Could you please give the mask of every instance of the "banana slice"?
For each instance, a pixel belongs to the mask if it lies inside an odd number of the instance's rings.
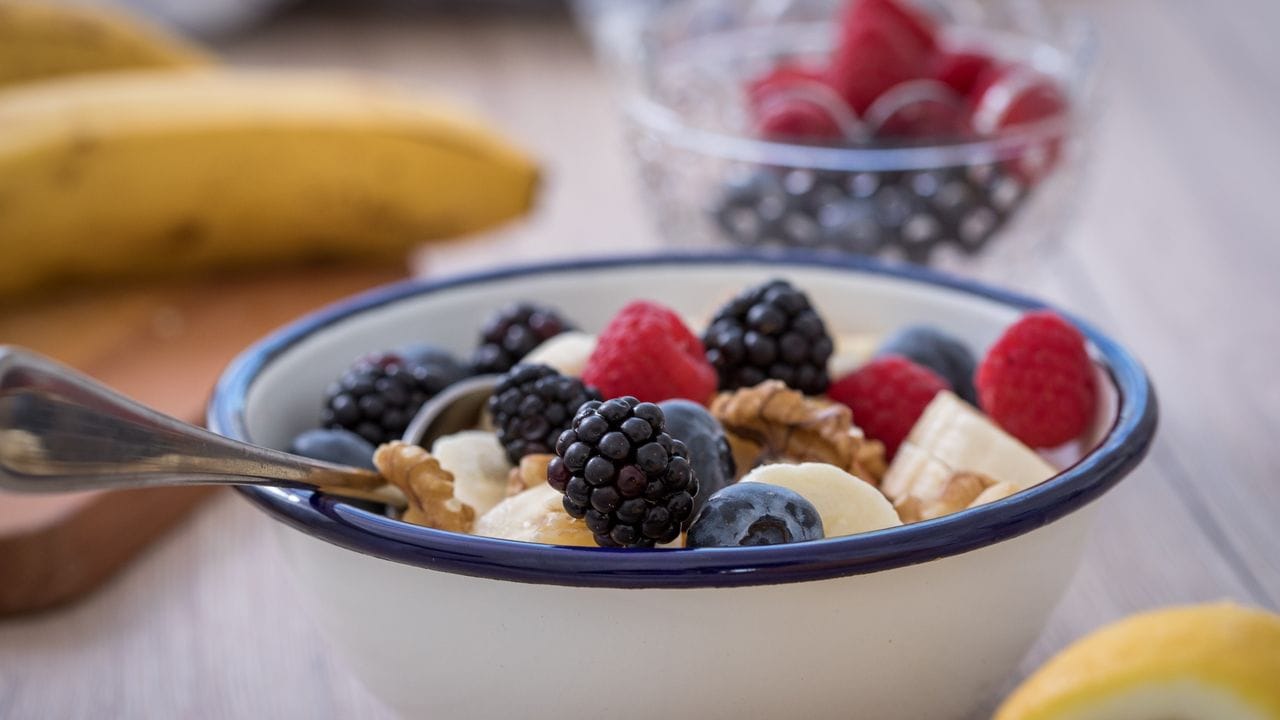
[[[897,512],[881,493],[868,483],[832,465],[824,463],[764,465],[751,471],[739,482],[763,482],[795,491],[813,504],[821,517],[826,538],[847,535],[901,525]]]
[[[1001,429],[982,413],[949,391],[937,394],[905,440],[919,447],[954,470],[980,473],[1001,481],[1013,483],[1023,488],[1036,484],[1056,474],[1057,470],[1034,451]]]
[[[511,466],[502,447],[494,433],[474,430],[441,437],[433,443],[431,451],[442,467],[454,475],[455,481],[454,493],[456,497],[476,509],[477,514],[483,514],[504,499]]]
[[[496,538],[548,544],[595,547],[594,537],[583,521],[573,518],[564,511],[561,493],[544,483],[504,500],[479,517],[473,529],[473,534]]]
[[[555,336],[545,341],[523,358],[521,362],[548,365],[565,376],[580,377],[589,358],[596,346],[596,336],[578,331],[568,331]]]
[[[956,476],[964,474],[979,475],[986,479],[969,504],[954,508],[954,498],[948,505],[948,512],[1006,497],[1052,477],[1058,471],[1034,451],[1002,430],[983,414],[951,392],[944,391],[938,394],[926,408],[891,463],[881,485],[882,490],[902,513],[904,520],[914,521],[943,514],[936,508]]]

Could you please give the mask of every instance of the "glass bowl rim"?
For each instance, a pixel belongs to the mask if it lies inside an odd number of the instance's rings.
[[[1003,129],[992,137],[962,138],[941,142],[864,147],[812,144],[764,139],[741,132],[732,132],[699,127],[684,121],[680,112],[641,88],[645,83],[629,83],[620,100],[626,117],[638,127],[657,136],[669,146],[691,153],[746,163],[793,168],[864,172],[886,172],[988,164],[1015,156],[1020,149],[1074,135],[1080,130],[1092,105],[1092,79],[1098,59],[1097,34],[1094,25],[1077,12],[1064,15],[1062,21],[1072,29],[1073,48],[1060,47],[1027,34],[983,29],[983,35],[1041,48],[1055,54],[1066,72],[1054,76],[1066,86],[1072,108],[1066,116]],[[639,32],[643,35],[681,9],[722,0],[675,0],[652,15]],[[632,63],[649,69],[643,61],[632,59]]]

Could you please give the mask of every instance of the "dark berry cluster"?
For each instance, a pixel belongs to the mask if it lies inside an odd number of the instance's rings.
[[[720,390],[728,390],[754,386],[768,379],[776,379],[808,395],[820,395],[828,385],[827,363],[835,348],[823,322],[806,295],[783,280],[775,280],[744,291],[719,310],[703,337],[707,357],[718,373]]]
[[[400,439],[409,423],[424,403],[460,377],[456,369],[437,363],[413,363],[396,354],[384,353],[364,357],[346,370],[327,390],[321,419],[324,428],[345,429],[355,433],[375,445]]]
[[[913,262],[928,264],[949,248],[964,254],[977,254],[1020,209],[1033,189],[996,164],[898,172],[860,172],[763,169],[753,175],[729,181],[712,212],[719,230],[736,244],[752,247],[779,246],[832,249],[867,255],[898,254]]]
[[[602,401],[590,401],[579,409],[570,428],[559,437],[555,448],[557,456],[548,466],[549,485],[564,494],[563,507],[573,517],[584,519],[599,545],[606,547],[649,547],[674,540],[691,515],[698,486],[685,445],[665,432],[664,412],[655,404],[638,402],[633,396]]]
[[[578,409],[586,402],[600,399],[599,393],[576,378],[566,377],[549,366],[534,364],[518,364],[502,377],[488,401],[488,409],[493,418],[498,437],[512,463],[518,464],[525,455],[552,452],[561,433],[568,429]]]
[[[551,308],[527,302],[509,304],[500,309],[490,317],[482,328],[480,342],[472,357],[472,366],[476,373],[503,373],[510,369],[521,359],[544,341],[574,327]]]

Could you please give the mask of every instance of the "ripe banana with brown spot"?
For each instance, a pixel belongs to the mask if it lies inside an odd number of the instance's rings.
[[[456,109],[359,78],[328,74],[203,71],[113,73],[28,85],[0,93],[0,257],[0,296],[28,291],[55,280],[168,275],[212,268],[336,257],[359,259],[399,257],[417,242],[473,233],[526,213],[534,198],[539,172],[531,159],[472,117]]]

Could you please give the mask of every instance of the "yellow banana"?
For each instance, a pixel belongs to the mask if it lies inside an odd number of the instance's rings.
[[[928,519],[1006,497],[1052,477],[1058,471],[1036,453],[1008,434],[985,415],[949,391],[942,391],[930,402],[895,455],[881,484],[881,489],[893,503],[904,523]]]
[[[88,76],[30,85],[0,94],[0,295],[28,290],[54,279],[149,275],[317,257],[393,257],[419,241],[463,235],[520,215],[529,208],[537,185],[537,168],[527,156],[462,112],[353,77],[296,73],[233,73],[214,71],[147,71]]]
[[[125,15],[103,9],[69,5],[49,0],[0,0],[0,87],[14,84],[72,74],[131,68],[186,67],[211,64],[208,56],[188,43]]]

